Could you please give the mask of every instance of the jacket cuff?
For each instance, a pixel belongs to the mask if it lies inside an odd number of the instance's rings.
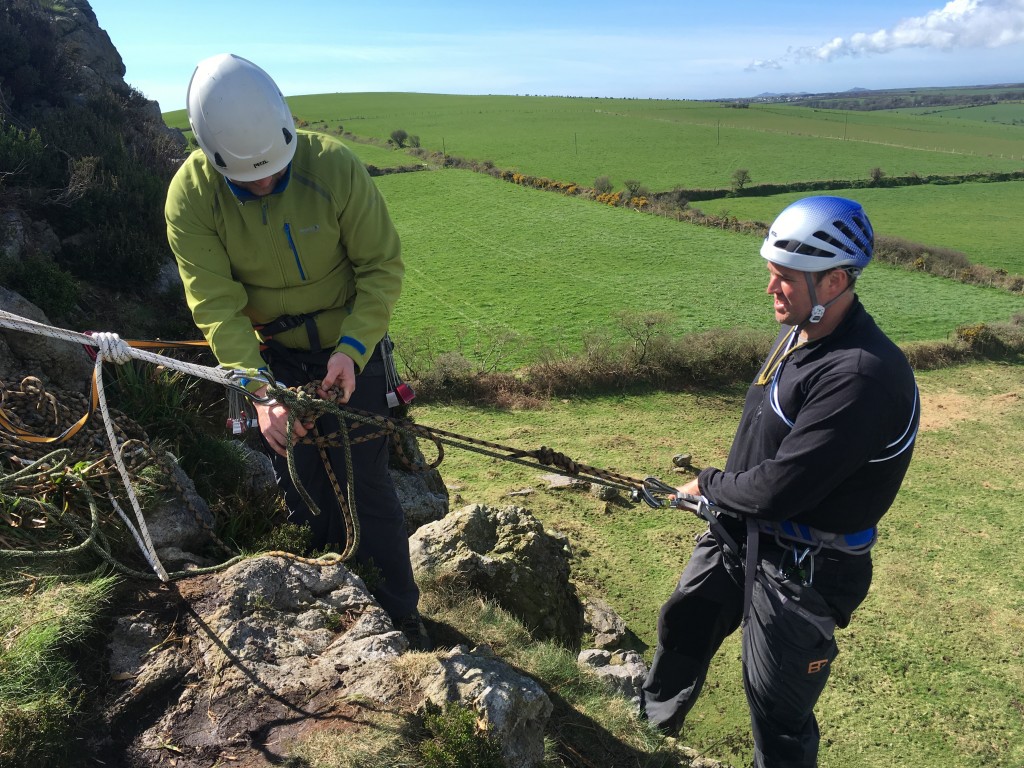
[[[358,340],[349,336],[343,336],[339,341],[335,349],[335,353],[340,352],[348,356],[354,361],[357,373],[362,371],[368,361],[369,354],[373,350],[367,350],[366,346]]]

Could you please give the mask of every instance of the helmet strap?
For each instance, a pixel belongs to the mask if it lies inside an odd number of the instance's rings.
[[[805,279],[807,284],[812,307],[809,317],[805,322],[812,324],[816,324],[820,322],[824,315],[827,306],[831,301],[824,305],[818,302],[815,289],[815,281],[813,275],[817,273],[805,272]]]
[[[851,279],[846,288],[830,300],[823,304],[819,303],[816,295],[814,275],[819,273],[805,272],[805,279],[807,284],[812,307],[809,317],[803,322],[811,324],[817,324],[823,319],[826,309],[853,287],[853,280]]]

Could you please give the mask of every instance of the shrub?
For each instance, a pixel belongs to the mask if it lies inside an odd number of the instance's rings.
[[[473,365],[459,352],[443,352],[433,360],[430,368],[424,372],[418,380],[416,390],[419,394],[430,395],[441,400],[471,396],[478,390],[475,383],[476,372]]]
[[[405,143],[409,137],[408,133],[404,130],[400,129],[396,129],[391,132],[390,137],[391,141],[400,148],[404,147]]]
[[[646,197],[650,195],[650,191],[639,181],[634,179],[625,180],[624,184],[631,197]]]
[[[607,194],[611,192],[613,188],[612,182],[610,181],[609,177],[605,175],[606,176],[601,176],[595,179],[594,184],[594,191],[599,194]]]
[[[1006,344],[992,328],[984,323],[957,326],[955,333],[956,340],[964,344],[967,348],[978,356],[990,358],[1004,358],[1009,350]]]
[[[10,260],[0,261],[0,284],[14,290],[44,311],[52,321],[68,317],[75,310],[79,297],[79,286],[74,278],[51,261],[37,256],[30,256],[18,261]]]

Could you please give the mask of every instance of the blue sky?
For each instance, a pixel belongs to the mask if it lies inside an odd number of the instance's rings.
[[[225,51],[247,57],[268,71],[286,95],[379,91],[473,94],[524,94],[693,99],[754,96],[766,92],[808,92],[1024,82],[1024,0],[860,0],[856,2],[735,0],[617,0],[523,0],[501,3],[462,0],[371,3],[342,0],[292,0],[291,4],[261,0],[179,0],[173,3],[142,3],[137,0],[90,0],[101,28],[107,32],[126,64],[126,81],[168,111],[183,108],[188,81],[198,60]]]

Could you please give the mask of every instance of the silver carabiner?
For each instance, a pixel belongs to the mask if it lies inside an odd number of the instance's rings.
[[[264,404],[275,402],[271,395],[257,396],[248,390],[245,385],[252,381],[258,381],[270,386],[284,386],[267,375],[259,372],[254,373],[248,370],[238,369],[233,369],[227,372],[227,377],[230,383],[225,385],[243,394],[254,402]]]

